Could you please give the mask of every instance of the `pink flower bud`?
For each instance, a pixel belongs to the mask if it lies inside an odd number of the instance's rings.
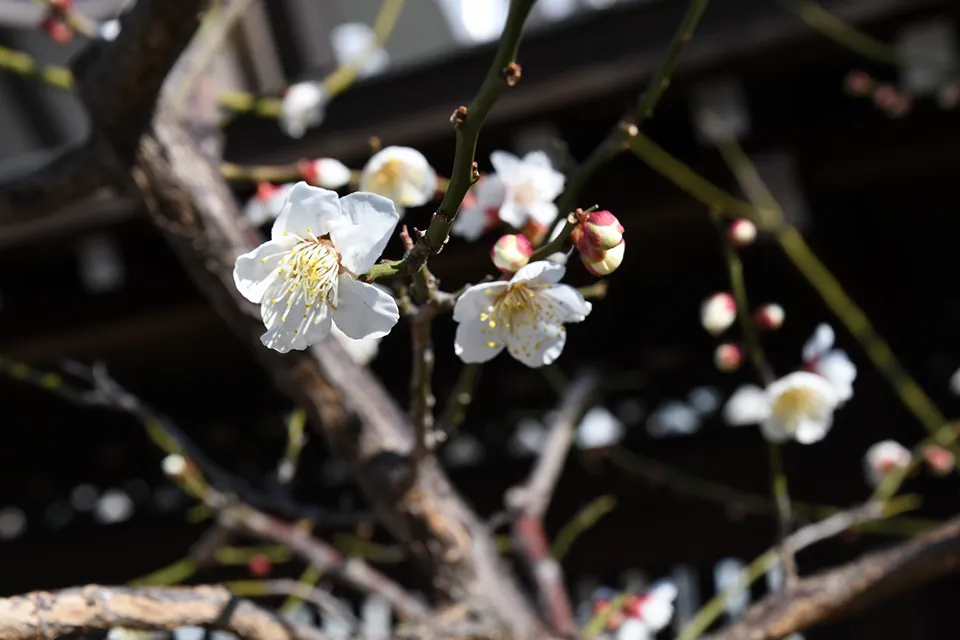
[[[774,304],[769,304],[759,307],[754,314],[754,323],[762,330],[774,331],[781,327],[785,318],[785,311],[780,305]]]
[[[867,95],[873,90],[874,84],[873,78],[868,74],[861,70],[855,70],[846,75],[845,84],[847,91],[853,95],[863,96]]]
[[[514,273],[527,264],[533,252],[532,244],[523,235],[503,235],[494,245],[491,251],[491,258],[496,267],[503,273]]]
[[[40,26],[57,44],[64,45],[70,42],[73,38],[73,31],[69,25],[61,19],[52,14],[44,18]]]
[[[582,228],[581,241],[588,244],[591,250],[606,250],[611,249],[619,245],[623,239],[623,227],[615,216],[610,211],[594,211],[584,215],[582,222],[577,226]]]
[[[735,371],[742,365],[744,357],[743,350],[737,345],[730,343],[724,343],[717,347],[714,354],[714,363],[718,370],[725,373],[729,373]]]
[[[942,476],[950,474],[955,469],[956,461],[954,454],[942,446],[936,445],[928,445],[923,450],[923,457],[930,469],[935,475]]]
[[[623,260],[625,249],[625,240],[621,240],[621,242],[616,246],[606,250],[590,252],[580,252],[581,260],[588,271],[595,276],[603,276],[608,275],[617,269],[621,264]]]
[[[729,241],[735,246],[742,248],[751,245],[757,237],[757,229],[753,222],[746,219],[737,219],[729,227],[727,231]]]
[[[960,83],[959,82],[948,83],[941,87],[938,93],[937,100],[938,105],[941,109],[948,110],[955,108],[960,102]]]
[[[736,303],[732,295],[725,293],[715,293],[703,303],[700,310],[701,324],[711,335],[718,336],[728,329],[736,319],[737,312]]]

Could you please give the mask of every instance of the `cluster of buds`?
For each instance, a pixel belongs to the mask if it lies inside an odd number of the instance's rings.
[[[890,117],[897,118],[904,116],[911,110],[914,100],[914,96],[900,90],[888,83],[878,82],[863,70],[855,70],[848,74],[845,80],[845,87],[848,93],[855,96],[868,98],[872,99],[874,105]]]
[[[700,321],[705,330],[713,336],[719,336],[728,330],[736,320],[738,312],[736,301],[730,292],[718,292],[707,298],[702,304],[700,310]],[[738,345],[730,342],[724,342],[716,347],[714,354],[714,363],[718,370],[725,373],[736,371],[744,361],[744,349]],[[781,328],[785,317],[785,312],[781,306],[776,304],[766,304],[757,308],[753,315],[753,321],[760,330],[772,331]]]
[[[533,248],[529,240],[523,235],[515,235],[511,234],[502,236],[494,245],[491,251],[491,258],[497,269],[506,274],[514,273],[527,264],[533,252]]]
[[[40,25],[41,29],[47,33],[50,38],[60,45],[64,45],[70,42],[73,37],[73,30],[69,23],[68,15],[72,10],[73,0],[48,0],[47,5],[47,11]]]
[[[571,233],[571,239],[578,252],[585,267],[592,274],[598,276],[608,275],[617,269],[622,262],[625,250],[624,229],[616,217],[609,211],[584,211],[578,209],[574,214],[578,222]]]

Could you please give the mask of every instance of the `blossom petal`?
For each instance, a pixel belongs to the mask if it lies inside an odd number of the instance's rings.
[[[482,237],[487,227],[487,218],[483,209],[477,205],[460,210],[451,228],[451,233],[461,237],[470,242],[475,241]]]
[[[737,426],[760,423],[769,418],[771,411],[771,407],[767,396],[763,389],[753,385],[744,385],[737,389],[730,397],[723,410],[723,416],[728,425]]]
[[[521,171],[522,162],[517,156],[505,151],[493,151],[490,155],[490,160],[496,173],[504,183],[511,184],[512,180],[518,178]]]
[[[540,169],[553,170],[553,164],[547,154],[541,150],[528,152],[522,159],[523,164],[529,167]]]
[[[275,281],[279,274],[278,270],[281,265],[283,257],[293,246],[296,241],[291,238],[280,241],[267,241],[252,251],[237,257],[233,274],[235,285],[240,293],[248,300],[255,303],[260,303],[263,299],[265,293]]]
[[[476,318],[458,323],[454,345],[455,354],[465,363],[481,363],[489,361],[498,355],[504,349],[505,344],[500,335],[499,328],[491,331],[487,323]]]
[[[498,217],[505,223],[510,226],[518,229],[523,227],[527,219],[527,214],[525,209],[516,203],[513,199],[508,197],[499,208]]]
[[[592,306],[577,289],[564,284],[547,285],[539,292],[553,304],[553,309],[560,323],[583,321],[592,310]]]
[[[622,440],[625,430],[623,423],[604,407],[596,406],[587,411],[581,420],[576,432],[576,443],[579,448],[588,450],[608,447],[616,444]]]
[[[478,321],[481,314],[489,311],[497,294],[509,287],[509,283],[500,281],[475,285],[469,288],[457,299],[453,312],[453,320],[459,323],[474,321]]]
[[[857,369],[844,350],[831,350],[817,360],[815,367],[815,372],[825,378],[832,386],[838,402],[841,404],[851,399],[853,395],[853,384],[857,376]]]
[[[399,312],[396,302],[392,296],[382,289],[374,285],[361,282],[348,275],[341,275],[339,279],[338,304],[333,313],[333,320],[337,327],[347,336],[356,339],[385,337],[399,320]]]
[[[376,338],[356,339],[350,337],[345,334],[338,328],[334,326],[331,332],[332,337],[337,340],[350,357],[359,365],[364,366],[370,363],[376,356],[378,352],[380,339]]]
[[[346,196],[340,200],[340,206],[346,223],[336,227],[330,233],[330,237],[341,258],[341,264],[356,275],[364,274],[371,269],[383,252],[400,219],[392,200],[375,194],[358,192]]]
[[[305,238],[311,235],[318,237],[329,233],[344,221],[337,192],[312,186],[304,182],[298,182],[291,188],[272,228],[271,237],[274,241],[291,236]]]
[[[825,323],[821,323],[815,330],[813,334],[804,345],[802,351],[802,356],[804,361],[809,363],[817,359],[831,349],[835,341],[835,333],[832,327]]]
[[[539,201],[531,203],[527,208],[527,213],[529,217],[542,226],[550,226],[556,219],[558,215],[558,207],[551,201],[554,196],[550,196],[548,200]]]
[[[292,297],[283,295],[286,291],[286,284],[282,281],[274,283],[265,296],[261,309],[261,316],[267,330],[261,337],[262,344],[281,353],[306,349],[309,345],[302,329],[305,320],[311,317],[303,295],[295,293]]]
[[[832,424],[832,414],[829,413],[820,420],[808,419],[802,420],[797,424],[794,436],[797,442],[801,444],[813,444],[823,439],[829,431]]]
[[[530,263],[519,270],[514,275],[510,282],[513,283],[524,281],[528,281],[534,284],[545,283],[555,284],[559,282],[563,277],[565,273],[565,267],[542,260]]]
[[[516,323],[505,336],[509,353],[516,359],[531,368],[537,368],[551,364],[561,355],[566,341],[566,331],[562,324],[553,324],[538,318],[534,322],[522,323]]]

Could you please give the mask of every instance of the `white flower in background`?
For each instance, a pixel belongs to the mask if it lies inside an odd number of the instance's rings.
[[[251,225],[258,227],[276,219],[295,183],[289,183],[281,185],[275,185],[266,182],[258,183],[257,193],[244,205],[243,215]]]
[[[826,324],[820,324],[811,337],[804,345],[802,353],[803,359],[809,370],[823,377],[833,386],[837,401],[841,405],[853,397],[853,384],[857,375],[857,369],[845,351],[832,348],[835,341],[835,333],[831,326]]]
[[[287,135],[293,138],[302,138],[306,130],[321,124],[325,114],[325,109],[330,97],[321,82],[302,82],[290,86],[284,94],[281,107],[280,126]]]
[[[565,323],[583,321],[593,308],[576,288],[559,283],[565,272],[565,267],[544,261],[537,261],[522,268],[508,281],[491,282],[472,286],[460,296],[454,309],[454,320],[459,323],[455,341],[455,353],[466,363],[488,362],[506,348],[515,359],[532,368],[551,364],[561,355],[566,339]]]
[[[517,424],[514,432],[509,443],[509,447],[514,456],[523,457],[538,454],[542,449],[547,437],[547,431],[545,426],[539,420],[528,417],[520,420]]]
[[[654,411],[648,418],[646,422],[646,427],[649,434],[654,437],[680,436],[693,434],[700,428],[702,421],[698,412],[688,404],[674,400],[667,400]]]
[[[320,158],[318,159],[301,161],[298,166],[302,178],[312,185],[328,189],[337,189],[348,184],[351,178],[351,170],[341,162],[332,158]]]
[[[558,211],[553,201],[562,192],[565,181],[564,175],[554,169],[546,153],[539,151],[530,152],[521,159],[510,153],[503,151],[494,151],[489,157],[497,175],[505,187],[505,199],[499,211],[499,217],[506,223],[518,229],[523,227],[530,220],[544,227],[551,225],[557,217]]]
[[[120,21],[115,19],[105,21],[99,25],[99,35],[102,40],[112,41],[119,35],[121,28]]]
[[[765,391],[749,384],[739,388],[730,398],[724,408],[724,418],[727,423],[735,426],[759,423],[764,436],[771,442],[783,442],[792,438],[802,444],[810,444],[822,440],[832,424],[833,413],[838,405],[836,393],[832,385],[821,376],[805,371],[797,371],[789,374],[770,384]]]
[[[330,32],[331,46],[339,66],[350,65],[357,65],[360,78],[371,76],[383,72],[389,65],[390,60],[389,56],[382,46],[378,43],[375,31],[369,25],[362,23],[346,23],[334,27]]]
[[[482,177],[470,190],[460,208],[451,230],[453,234],[461,237],[471,242],[478,240],[483,234],[497,227],[500,223],[499,211],[504,201],[506,193],[505,187],[501,179],[495,173]]]
[[[306,348],[328,336],[334,324],[352,339],[377,338],[387,335],[400,318],[395,300],[382,289],[357,279],[375,264],[396,227],[399,217],[392,203],[383,197],[368,193],[356,193],[340,198],[335,192],[310,186],[302,181],[294,186],[272,228],[271,239],[252,251],[237,258],[234,273],[235,284],[244,297],[261,305],[261,315],[267,330],[261,338],[263,344],[282,353]]]
[[[655,636],[645,622],[636,617],[630,617],[623,620],[616,632],[615,636],[615,640],[652,640]]]
[[[331,336],[338,341],[341,346],[356,363],[362,366],[366,366],[377,356],[381,337],[371,337],[359,339],[352,338],[346,334],[335,325],[331,329]]]
[[[770,406],[766,394],[762,388],[754,385],[742,385],[730,397],[724,407],[723,412],[724,421],[731,426],[738,426],[758,424],[768,418],[770,414]]]
[[[587,450],[603,449],[617,444],[623,439],[625,431],[624,424],[608,410],[601,406],[596,406],[586,412],[580,422],[576,432],[576,443],[579,448]]]
[[[817,442],[825,436],[832,424],[833,412],[839,404],[834,387],[824,378],[816,374],[803,371],[791,373],[772,383],[765,389],[770,408],[770,415],[761,424],[761,429],[765,437],[771,442],[783,442],[792,438],[803,445]]]
[[[949,387],[952,393],[960,396],[960,369],[958,369],[951,377],[949,381]]]
[[[436,191],[437,175],[425,157],[418,151],[409,147],[389,146],[374,154],[364,167],[360,178],[359,189],[386,197],[393,201],[401,215],[407,207],[420,206],[432,200]]]
[[[676,585],[669,581],[658,581],[646,592],[632,601],[627,609],[627,613],[642,620],[649,628],[654,635],[669,624],[674,614],[674,604],[678,591]]]
[[[878,486],[886,475],[895,470],[908,467],[913,459],[910,451],[898,442],[891,440],[885,440],[876,443],[869,448],[864,457],[864,471],[867,483],[874,487]]]

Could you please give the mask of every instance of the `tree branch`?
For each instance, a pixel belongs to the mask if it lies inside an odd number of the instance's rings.
[[[90,585],[51,592],[35,592],[0,600],[0,636],[5,640],[35,640],[39,638],[52,638],[119,627],[143,630],[172,630],[185,626],[197,626],[228,631],[248,640],[327,640],[328,636],[317,629],[306,625],[290,623],[246,600],[238,598],[223,587],[216,586],[133,588],[107,587]]]
[[[414,448],[413,427],[398,405],[366,368],[356,365],[334,339],[315,345],[310,353],[279,354],[260,345],[259,335],[264,331],[257,308],[240,297],[233,282],[233,265],[237,255],[252,249],[260,240],[241,218],[235,201],[217,168],[201,152],[188,132],[162,111],[154,120],[155,135],[146,137],[141,149],[139,182],[154,220],[174,249],[190,275],[232,329],[249,344],[278,387],[306,409],[313,425],[322,425],[322,432],[333,452],[347,462],[379,518],[429,574],[443,601],[477,600],[501,629],[518,638],[536,637],[543,630],[519,588],[497,554],[492,537],[478,517],[458,495],[432,455],[415,468],[410,457]]]
[[[543,608],[552,627],[561,634],[568,635],[576,631],[577,625],[565,586],[561,567],[551,554],[543,523],[543,518],[567,457],[573,439],[575,427],[597,385],[598,379],[594,372],[584,372],[579,375],[568,388],[549,433],[547,441],[526,484],[509,490],[505,500],[513,521],[513,535],[515,543],[536,583]]]
[[[960,570],[960,517],[955,517],[933,530],[892,548],[868,554],[849,564],[803,579],[779,594],[766,598],[750,608],[741,620],[713,636],[711,640],[777,640],[821,623],[847,616]],[[832,532],[836,528],[824,527]]]

